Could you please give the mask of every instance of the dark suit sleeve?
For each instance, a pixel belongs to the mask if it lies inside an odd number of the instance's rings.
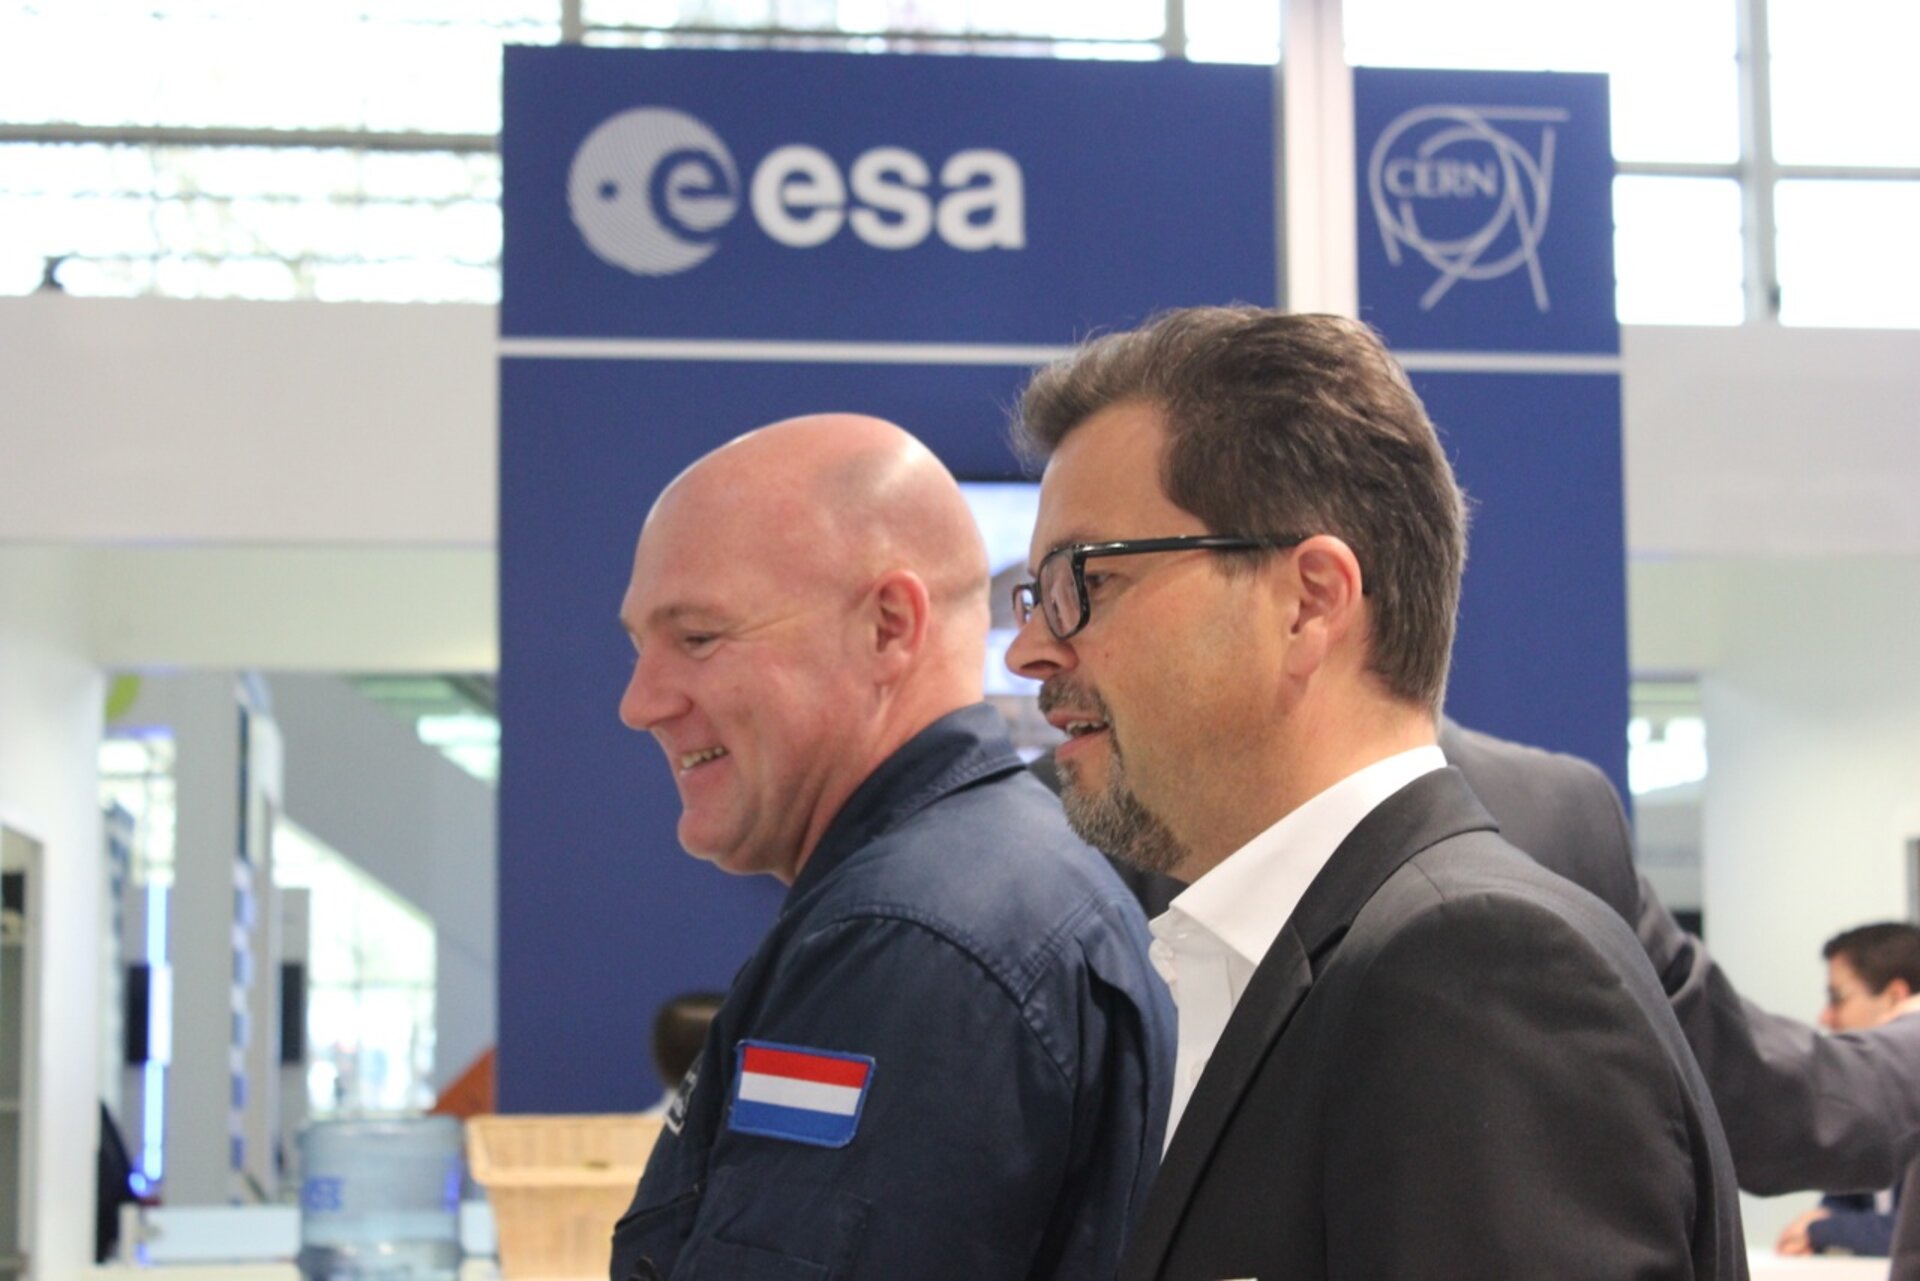
[[[1892,1257],[1889,1281],[1920,1281],[1920,1159],[1908,1167],[1902,1183],[1902,1193],[1896,1213],[1891,1252]]]
[[[1799,1020],[1769,1013],[1739,996],[1697,937],[1684,932],[1633,865],[1632,839],[1618,796],[1604,774],[1585,761],[1500,740],[1445,721],[1439,743],[1501,826],[1502,835],[1543,865],[1599,896],[1633,925],[1666,991],[1720,1112],[1742,1189],[1764,1196],[1798,1190],[1890,1187],[1906,1163],[1920,1156],[1920,1016],[1873,1032],[1827,1037]]]
[[[1675,1013],[1707,1079],[1723,1121],[1742,1189],[1764,1196],[1805,1189],[1865,1189],[1892,1186],[1908,1162],[1920,1154],[1920,1016],[1909,1016],[1872,1031],[1826,1035],[1797,1020],[1769,1013],[1740,996],[1697,937],[1682,931],[1642,878],[1637,932],[1667,991]]]
[[[1358,985],[1345,1035],[1332,1048],[1326,1160],[1329,1275],[1354,1278],[1567,1277],[1605,1274],[1620,1277],[1685,1276],[1692,1272],[1695,1231],[1708,1220],[1699,1188],[1709,1142],[1672,1058],[1640,1002],[1621,983],[1617,967],[1560,916],[1530,903],[1484,895],[1449,901],[1421,913],[1384,945]]]

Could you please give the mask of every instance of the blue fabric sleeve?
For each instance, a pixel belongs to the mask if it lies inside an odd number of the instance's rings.
[[[1841,1252],[1863,1257],[1888,1257],[1891,1252],[1895,1215],[1871,1209],[1871,1197],[1826,1197],[1821,1206],[1829,1210],[1828,1217],[1812,1222],[1808,1228],[1808,1240],[1816,1253]]]

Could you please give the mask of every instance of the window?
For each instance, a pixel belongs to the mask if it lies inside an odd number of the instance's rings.
[[[525,0],[319,0],[295,7],[236,0],[110,0],[82,6],[54,0],[0,0],[0,252],[0,293],[27,293],[48,273],[74,293],[486,302],[499,296],[499,70],[503,45],[566,41],[633,46],[782,47],[1268,62],[1279,56],[1277,0]],[[1722,324],[1775,317],[1789,324],[1920,325],[1920,255],[1904,236],[1920,174],[1920,85],[1903,64],[1920,39],[1920,9],[1907,0],[1619,0],[1612,4],[1540,4],[1530,0],[1343,0],[1348,58],[1361,65],[1608,71],[1613,81],[1619,315],[1631,323]]]
[[[1920,181],[1798,180],[1781,180],[1776,187],[1777,253],[1781,300],[1780,319],[1787,324],[1868,327],[1920,327],[1920,248],[1916,248],[1916,228],[1920,228]]]
[[[1770,0],[1772,130],[1774,158],[1783,165],[1920,166],[1920,133],[1913,125],[1920,117],[1920,83],[1912,73],[1912,52],[1920,43],[1920,7],[1907,0],[1850,0],[1837,4],[1814,0]]]
[[[1614,181],[1616,304],[1621,323],[1732,325],[1743,319],[1742,197],[1739,183],[1733,179],[1623,175]]]
[[[1625,0],[1609,5],[1543,5],[1524,0],[1462,0],[1443,6],[1412,0],[1345,0],[1347,57],[1354,65],[1609,72],[1613,143],[1621,174],[1615,185],[1617,309],[1623,323],[1736,324],[1744,314],[1741,191],[1731,169],[1740,154],[1736,10],[1732,0]]]
[[[64,257],[57,279],[75,294],[485,302],[497,299],[500,237],[498,158],[490,153],[405,153],[337,148],[87,144],[23,143],[0,147],[0,221],[10,232],[0,243],[0,292],[25,293],[40,281],[47,257]]]
[[[0,5],[0,221],[0,292],[27,293],[50,271],[64,288],[85,294],[490,302],[498,297],[499,213],[499,68],[505,43],[557,41],[560,15],[556,0],[321,0],[293,7],[225,0],[119,0],[87,5],[33,1]]]
[[[344,857],[283,817],[274,834],[275,881],[281,888],[304,888],[310,893],[309,950],[307,956],[308,1103],[315,1118],[406,1112],[431,1105],[434,1055],[435,930],[430,918]]]

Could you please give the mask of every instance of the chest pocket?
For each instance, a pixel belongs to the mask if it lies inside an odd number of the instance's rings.
[[[659,1261],[670,1261],[692,1228],[700,1205],[701,1189],[696,1185],[665,1203],[643,1209],[630,1209],[616,1224],[613,1231],[611,1276],[617,1281],[651,1281],[664,1275]]]
[[[687,1243],[672,1274],[675,1281],[847,1281],[855,1275],[871,1207],[868,1201],[833,1187],[778,1178],[754,1178],[739,1169],[723,1168],[712,1172],[693,1238]]]

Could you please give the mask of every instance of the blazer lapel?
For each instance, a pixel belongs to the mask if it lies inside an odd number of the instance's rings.
[[[1121,1281],[1139,1281],[1160,1276],[1161,1266],[1193,1193],[1238,1102],[1264,1058],[1266,1047],[1276,1041],[1311,986],[1312,976],[1307,953],[1291,920],[1275,940],[1238,1003],[1173,1135],[1123,1261]]]
[[[1497,828],[1457,770],[1449,767],[1421,776],[1369,813],[1339,846],[1281,930],[1242,995],[1174,1133],[1122,1266],[1123,1281],[1157,1277],[1194,1193],[1249,1085],[1310,989],[1329,952],[1380,886],[1409,859],[1441,840],[1467,831]]]

